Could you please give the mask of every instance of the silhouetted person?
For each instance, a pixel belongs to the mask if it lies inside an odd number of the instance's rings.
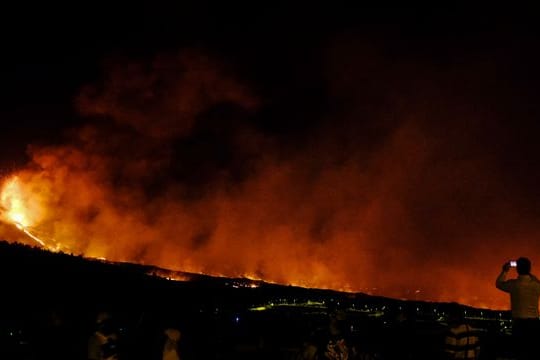
[[[154,337],[148,339],[152,345],[152,355],[146,359],[164,360],[183,360],[197,358],[194,353],[192,332],[186,330],[186,324],[184,319],[177,313],[167,313],[160,323],[155,329]]]
[[[454,359],[475,360],[479,358],[480,352],[480,331],[474,328],[466,322],[463,311],[457,304],[453,304],[450,310],[448,320],[448,326],[444,343],[444,358],[454,360]]]
[[[384,358],[390,360],[407,360],[414,359],[415,332],[414,325],[414,316],[409,308],[404,308],[394,313],[389,312],[389,326],[386,331],[385,342],[388,345],[383,347]]]
[[[163,345],[162,356],[162,360],[181,360],[180,353],[179,342],[181,337],[181,333],[178,329],[172,328],[168,328],[163,331],[166,337]]]
[[[41,320],[43,321],[39,327],[39,335],[36,339],[36,348],[38,351],[40,359],[69,360],[73,359],[77,353],[76,342],[73,329],[69,325],[67,321],[66,316],[58,311],[53,310],[46,314],[46,318]]]
[[[110,314],[106,312],[98,314],[96,322],[96,330],[89,339],[88,344],[88,360],[118,360],[118,333],[114,322]]]
[[[336,311],[329,314],[328,327],[323,329],[319,329],[313,334],[311,339],[305,343],[301,353],[300,358],[304,360],[348,360],[354,358],[356,349],[352,345],[350,339],[350,335],[346,325],[345,316],[343,312]]]
[[[540,282],[535,276],[531,274],[531,263],[529,259],[522,257],[516,261],[516,266],[518,277],[514,279],[507,280],[506,278],[511,266],[509,261],[502,266],[502,270],[496,281],[496,287],[501,290],[510,293],[512,319],[513,323],[513,333],[518,359],[540,359],[539,345],[538,342],[540,338],[540,324],[538,307],[538,303],[540,295]]]

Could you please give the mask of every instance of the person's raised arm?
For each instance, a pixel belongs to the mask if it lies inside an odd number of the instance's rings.
[[[540,281],[535,275],[531,274],[530,274],[530,276],[533,280],[534,281],[540,285]]]
[[[510,268],[510,263],[508,262],[503,265],[501,273],[499,275],[496,280],[496,287],[501,290],[504,291],[509,292],[508,283],[506,280],[506,277]]]

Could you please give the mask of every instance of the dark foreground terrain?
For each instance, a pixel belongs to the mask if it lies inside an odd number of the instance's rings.
[[[163,342],[163,330],[170,327],[181,329],[182,359],[299,359],[307,344],[324,345],[330,318],[339,319],[339,324],[357,351],[357,359],[436,359],[441,357],[448,311],[452,304],[406,301],[348,293],[274,285],[243,279],[215,278],[190,274],[191,281],[174,281],[151,275],[160,269],[132,264],[116,264],[64,254],[52,253],[23,245],[0,242],[1,305],[0,310],[0,359],[87,359],[87,341],[95,329],[95,320],[98,313],[105,311],[113,315],[119,336],[118,350],[122,359],[160,359]],[[462,307],[469,322],[481,331],[482,345],[481,359],[511,358],[509,313]]]

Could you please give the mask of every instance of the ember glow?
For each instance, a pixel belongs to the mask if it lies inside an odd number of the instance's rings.
[[[2,215],[3,220],[12,223],[20,230],[40,245],[46,247],[44,242],[30,231],[31,221],[31,216],[29,213],[28,206],[25,205],[24,195],[17,177],[16,176],[5,182],[2,191],[0,194],[0,207],[7,210]]]
[[[20,230],[29,224],[26,206],[23,205],[22,192],[21,194],[20,184],[17,177],[14,177],[5,183],[2,191],[0,195],[0,199],[2,206],[2,208],[7,209],[3,215],[5,219],[14,223]]]

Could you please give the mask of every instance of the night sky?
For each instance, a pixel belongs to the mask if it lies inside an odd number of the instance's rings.
[[[17,172],[46,209],[36,220],[38,231],[83,253],[116,259],[149,262],[181,269],[230,275],[247,274],[278,282],[337,288],[372,289],[376,293],[408,297],[418,284],[424,297],[498,306],[506,299],[494,296],[492,281],[504,260],[523,255],[537,259],[540,212],[539,69],[540,60],[538,15],[530,9],[486,8],[350,8],[336,4],[281,5],[277,2],[257,3],[186,1],[179,5],[162,4],[59,7],[6,9],[2,19],[0,173],[6,178]],[[113,231],[118,243],[103,245]]]

